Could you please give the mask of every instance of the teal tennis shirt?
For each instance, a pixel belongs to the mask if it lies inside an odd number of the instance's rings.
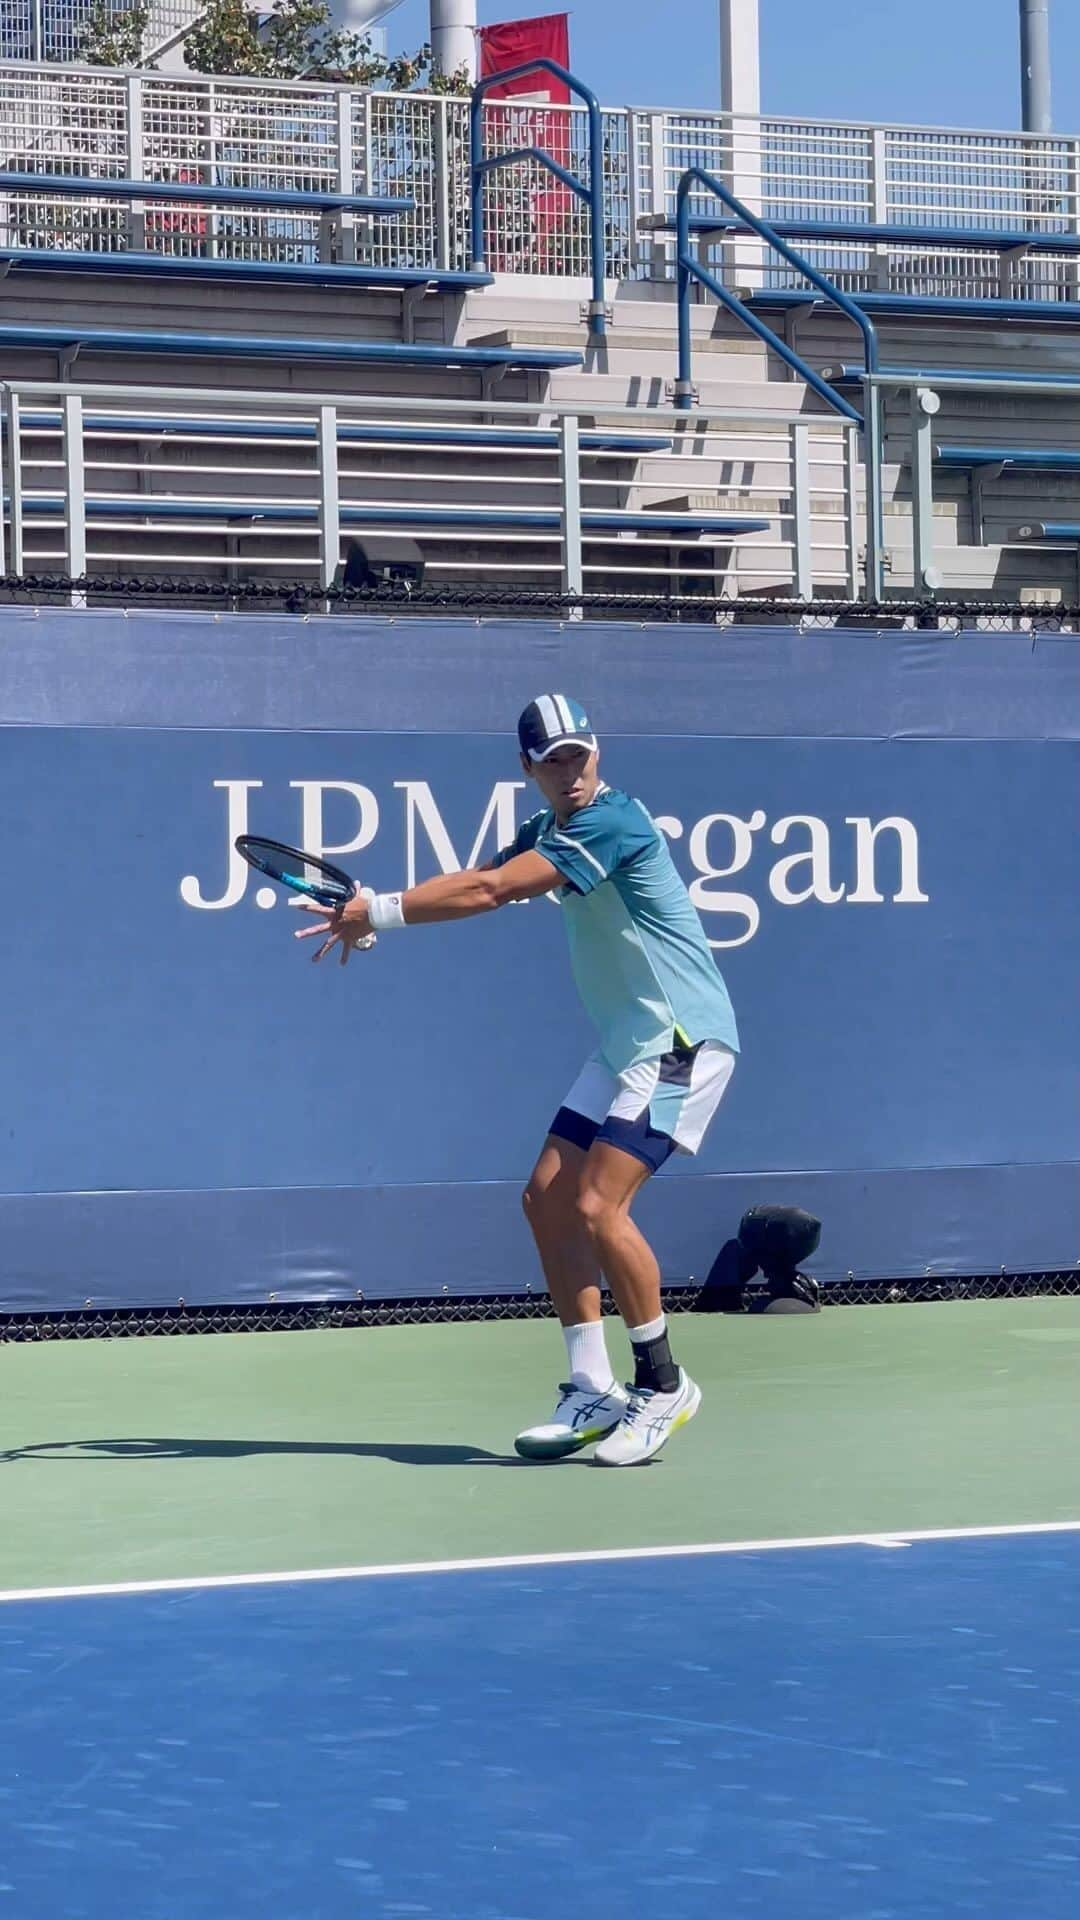
[[[556,867],[565,881],[559,891],[575,980],[586,1011],[600,1034],[600,1055],[614,1073],[682,1046],[713,1039],[738,1052],[737,1026],[724,980],[715,963],[699,917],[672,860],[667,843],[641,801],[603,785],[592,802],[560,826],[552,809],[540,810],[523,824],[511,846],[498,853],[497,865],[533,848]]]

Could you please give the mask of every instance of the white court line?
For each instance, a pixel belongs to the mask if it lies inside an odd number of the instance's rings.
[[[395,1575],[421,1575],[685,1557],[699,1557],[815,1548],[868,1546],[891,1550],[926,1541],[1080,1532],[1080,1520],[916,1531],[900,1529],[842,1535],[544,1553],[451,1560],[179,1578],[24,1589],[0,1590],[0,1603],[37,1600],[171,1592],[377,1578]]]

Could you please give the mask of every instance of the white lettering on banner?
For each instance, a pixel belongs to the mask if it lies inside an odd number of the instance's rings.
[[[690,858],[699,876],[691,884],[689,890],[691,900],[701,913],[733,913],[745,917],[746,927],[737,937],[729,939],[710,938],[710,945],[717,948],[736,947],[751,941],[760,925],[760,911],[754,898],[747,894],[709,887],[708,881],[727,878],[742,871],[750,861],[753,846],[752,834],[766,826],[766,814],[756,809],[747,820],[725,813],[711,814],[696,822],[690,833],[689,848]],[[709,861],[709,833],[718,824],[730,829],[732,841],[731,861],[726,866],[716,867]]]
[[[394,787],[405,794],[406,814],[406,886],[410,888],[416,884],[416,820],[422,824],[441,872],[445,874],[471,867],[476,862],[489,829],[494,821],[494,851],[506,846],[514,839],[516,828],[514,795],[525,788],[525,781],[496,782],[472,847],[465,861],[459,860],[428,783],[424,781],[395,781]]]
[[[235,850],[235,838],[248,832],[248,792],[261,789],[263,782],[256,780],[218,780],[213,783],[216,789],[224,790],[227,795],[227,824],[226,828],[227,880],[225,893],[216,899],[203,897],[198,878],[194,875],[187,875],[180,881],[180,896],[187,906],[204,909],[224,909],[236,905],[244,896],[248,871],[247,864]]]
[[[826,822],[814,816],[787,816],[774,824],[770,832],[770,840],[777,845],[784,845],[792,828],[806,828],[811,843],[807,851],[793,854],[775,864],[771,870],[769,884],[772,895],[782,905],[799,905],[813,898],[824,904],[833,904],[844,898],[845,886],[833,888],[830,882],[830,837]],[[794,892],[788,884],[793,870],[808,864],[810,869],[809,885]]]
[[[856,828],[856,886],[848,895],[848,904],[881,903],[885,897],[876,889],[875,859],[874,850],[878,836],[885,831],[895,832],[899,840],[900,854],[900,888],[892,897],[896,904],[927,903],[929,896],[920,890],[918,871],[918,837],[913,823],[902,817],[890,817],[876,824],[863,817],[846,817],[845,824]]]
[[[317,858],[345,855],[360,851],[371,844],[378,831],[379,809],[376,797],[368,787],[341,780],[291,781],[289,786],[302,794],[302,817],[300,846]],[[352,840],[331,845],[324,840],[323,811],[323,795],[328,792],[347,793],[356,801],[360,816],[359,828]]]
[[[880,904],[927,904],[930,896],[920,886],[918,831],[911,820],[893,815],[876,822],[867,816],[845,816],[844,827],[854,829],[853,842],[819,816],[788,814],[768,827],[768,842],[788,851],[771,865],[764,881],[773,900],[784,907]],[[671,842],[684,842],[690,898],[703,917],[710,945],[719,951],[748,944],[760,930],[761,914],[756,894],[720,885],[747,871],[769,822],[762,808],[746,816],[714,811],[689,824],[674,816],[658,814],[654,822]],[[431,870],[450,874],[477,863],[487,842],[493,850],[510,845],[516,830],[516,795],[526,789],[523,781],[497,782],[490,791],[473,843],[464,860],[460,858],[428,781],[401,780],[392,785],[403,797],[405,886],[412,887]],[[311,852],[340,858],[372,846],[386,822],[374,790],[346,780],[294,780],[288,786],[300,795],[299,842]],[[249,830],[249,794],[263,788],[259,780],[217,780],[213,788],[226,794],[227,875],[225,891],[216,897],[205,894],[199,878],[189,874],[180,883],[180,897],[187,906],[215,910],[235,906],[244,898],[248,868],[234,849],[235,837]],[[352,839],[331,846],[324,840],[324,796],[333,793],[348,795],[358,808],[358,825]],[[886,848],[895,856],[896,884],[891,893],[879,889]],[[834,863],[842,869],[850,846],[855,885],[833,879]],[[255,896],[257,905],[273,905],[273,890],[263,888]],[[430,856],[421,854],[421,832]]]

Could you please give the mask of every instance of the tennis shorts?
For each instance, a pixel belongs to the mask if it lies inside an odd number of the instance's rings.
[[[660,1057],[639,1063],[616,1075],[597,1054],[587,1062],[553,1120],[548,1132],[587,1151],[596,1139],[606,1141],[640,1160],[655,1173],[673,1152],[695,1155],[728,1085],[735,1063],[735,1054],[721,1042],[705,1041],[693,1047],[678,1047]]]

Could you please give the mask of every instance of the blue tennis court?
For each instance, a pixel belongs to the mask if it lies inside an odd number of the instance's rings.
[[[8,1767],[1,1791],[7,1832],[0,1889],[18,1920],[176,1920],[333,1920],[352,1914],[467,1920],[548,1920],[567,1912],[608,1916],[660,1905],[688,1920],[785,1920],[796,1911],[807,1920],[1072,1920],[1080,1865],[1080,1529],[1059,1529],[769,1548],[678,1551],[197,1587],[14,1599],[0,1609]]]

